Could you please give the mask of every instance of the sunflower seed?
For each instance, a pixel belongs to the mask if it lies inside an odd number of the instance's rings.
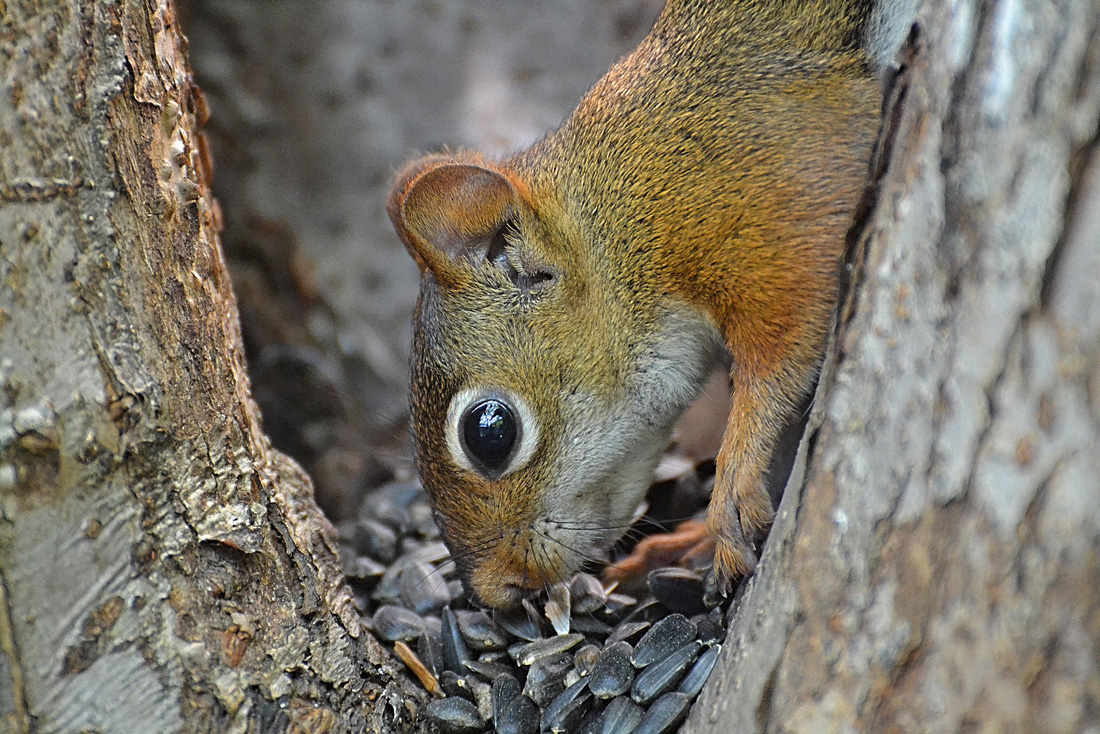
[[[541,707],[544,707],[565,689],[565,678],[572,666],[572,656],[563,652],[556,654],[542,657],[535,661],[529,669],[523,692]]]
[[[635,731],[635,734],[664,734],[676,727],[686,714],[691,700],[685,694],[676,692],[666,694],[657,700],[648,710]]]
[[[343,572],[348,579],[359,581],[370,581],[379,579],[385,574],[387,567],[368,556],[362,555],[348,555],[343,565]]]
[[[592,704],[592,695],[585,690],[588,680],[582,679],[567,688],[550,702],[545,708],[541,722],[541,730],[553,732],[564,733],[574,729]]]
[[[490,685],[480,680],[475,676],[471,674],[464,677],[465,685],[471,693],[475,704],[477,708],[479,717],[484,721],[488,721],[492,715],[491,689]]]
[[[627,697],[622,697],[612,700],[603,713],[601,720],[601,726],[599,730],[601,734],[632,734],[645,715],[645,710]]]
[[[449,552],[442,541],[436,541],[424,543],[416,542],[412,544],[412,548],[399,559],[398,562],[415,563],[425,563],[434,564],[449,559]]]
[[[591,615],[578,615],[574,614],[572,618],[572,629],[589,637],[605,637],[612,633],[612,627]]]
[[[599,698],[605,699],[619,696],[627,692],[634,681],[634,668],[630,660],[630,647],[628,643],[619,642],[604,649],[597,660],[590,676],[589,686],[592,693]]]
[[[471,650],[479,652],[504,649],[508,644],[508,639],[503,630],[493,622],[485,612],[480,611],[458,610],[454,614],[463,637]]]
[[[586,675],[590,674],[600,654],[600,649],[598,645],[589,643],[585,645],[576,651],[574,655],[574,665],[577,671],[582,675]]]
[[[520,639],[528,641],[535,641],[543,638],[544,632],[541,626],[541,616],[535,609],[530,600],[524,598],[519,609],[497,613],[495,619],[501,628]]]
[[[449,697],[459,697],[472,701],[472,695],[463,677],[450,670],[444,670],[438,677],[441,689]]]
[[[721,642],[725,641],[726,629],[725,617],[721,608],[716,608],[704,615],[697,615],[691,618],[696,624],[698,629],[698,637],[700,641],[706,643]]]
[[[674,613],[655,623],[645,634],[635,647],[631,660],[635,667],[644,667],[669,655],[694,639],[697,633],[697,627],[682,614]]]
[[[647,586],[654,597],[671,611],[689,615],[705,612],[707,608],[703,601],[704,585],[703,577],[686,569],[670,567],[654,570],[647,575]]]
[[[498,734],[536,734],[539,729],[540,720],[539,707],[528,696],[518,695],[500,714],[495,720],[495,729]]]
[[[610,593],[607,595],[606,608],[609,614],[617,617],[633,609],[638,602],[636,598],[631,596],[619,593]]]
[[[652,598],[648,598],[641,601],[631,608],[628,614],[620,620],[623,622],[648,621],[652,623],[659,620],[665,616],[666,612],[665,608]]]
[[[440,730],[448,734],[469,734],[480,731],[483,727],[485,722],[480,717],[476,706],[463,698],[450,697],[431,701],[424,708],[429,719],[436,723]]]
[[[481,653],[478,657],[478,660],[482,662],[494,663],[498,663],[506,665],[511,665],[509,656],[506,650],[494,650]]]
[[[498,721],[503,711],[516,699],[521,695],[521,687],[517,679],[509,673],[503,673],[495,678],[491,687],[493,718],[494,722]]]
[[[545,615],[558,635],[563,635],[569,633],[570,629],[571,610],[570,593],[569,587],[564,583],[556,583],[548,589],[548,598],[544,606]]]
[[[509,653],[518,664],[528,666],[542,658],[560,653],[570,649],[584,640],[583,635],[576,633],[558,635],[528,643],[522,644],[515,648],[509,648]]]
[[[406,608],[393,605],[382,605],[377,610],[371,620],[370,627],[378,636],[387,641],[410,640],[419,638],[424,631],[425,627],[423,619],[415,613]]]
[[[449,607],[444,607],[442,613],[442,657],[445,668],[456,673],[464,674],[466,670],[465,663],[472,659],[468,649],[458,627],[453,613]]]
[[[713,669],[721,650],[721,645],[717,644],[703,652],[679,685],[678,690],[692,698],[698,695]]]
[[[513,669],[512,667],[501,663],[478,660],[465,661],[465,666],[471,671],[479,675],[487,681],[491,682],[503,675],[510,675]]]
[[[631,697],[640,704],[646,704],[671,689],[680,681],[688,667],[695,661],[702,646],[697,640],[693,640],[660,660],[643,669],[635,678],[631,691]]]
[[[575,730],[577,734],[598,734],[601,726],[602,709],[595,706],[589,710]]]
[[[426,634],[433,634],[438,638],[441,634],[442,629],[441,618],[434,614],[427,614],[422,617]]]
[[[359,552],[380,562],[387,564],[393,562],[397,556],[398,540],[396,532],[388,525],[369,518],[361,518],[356,521],[351,529],[351,541]]]
[[[367,495],[362,502],[359,517],[380,521],[389,525],[400,532],[406,531],[410,526],[409,506],[424,497],[424,492],[419,482],[393,482],[382,486]]]
[[[445,581],[430,564],[423,562],[416,562],[407,565],[400,574],[398,580],[399,596],[404,605],[418,614],[422,614],[440,609],[452,601],[452,597]]]
[[[438,676],[444,668],[440,632],[434,632],[429,628],[422,634],[417,643],[417,655],[430,671]]]
[[[589,574],[579,572],[570,583],[570,589],[572,601],[572,610],[575,615],[584,614],[590,614],[602,608],[607,600],[607,593],[599,580]]]
[[[637,621],[635,622],[626,622],[619,624],[607,639],[607,645],[614,644],[621,641],[628,641],[646,630],[652,625],[647,621]]]
[[[372,600],[380,604],[401,604],[399,582],[400,576],[408,564],[405,559],[400,558],[388,568],[378,581],[370,596]]]

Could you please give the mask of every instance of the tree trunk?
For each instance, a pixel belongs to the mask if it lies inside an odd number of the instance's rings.
[[[756,576],[739,597],[730,641],[684,731],[1096,731],[1100,722],[1100,458],[1100,8],[1087,0],[1040,4],[961,0],[949,8],[930,2],[889,98],[887,142],[854,261],[853,283],[803,452]],[[330,527],[314,503],[308,477],[267,443],[250,398],[234,302],[223,263],[201,132],[204,104],[191,83],[175,14],[167,2],[0,2],[0,511],[0,729],[38,732],[415,730],[424,696],[361,627],[339,571]]]
[[[1095,2],[1067,0],[1048,3],[978,2],[928,3],[893,88],[887,127],[894,134],[872,209],[864,221],[852,297],[842,315],[835,363],[823,377],[804,481],[790,484],[758,572],[741,598],[726,652],[684,732],[1096,732],[1100,726],[1100,155],[1100,7]]]
[[[0,2],[3,100],[0,104],[0,480],[3,516],[0,522],[0,727],[7,731],[65,732],[296,731],[318,732],[405,728],[423,697],[362,628],[340,573],[331,527],[314,504],[309,480],[293,461],[271,449],[260,427],[244,367],[236,309],[218,242],[218,208],[208,192],[209,168],[200,131],[205,106],[192,83],[174,10],[169,2]]]

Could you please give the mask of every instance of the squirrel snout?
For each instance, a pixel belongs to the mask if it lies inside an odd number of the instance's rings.
[[[476,573],[471,576],[470,582],[471,590],[482,603],[494,609],[505,610],[517,607],[523,598],[542,585],[529,586],[531,579],[526,579],[522,576],[510,577],[506,575],[494,574],[487,568],[485,573]]]
[[[592,551],[585,557],[573,549],[581,547],[591,548],[601,545],[590,538],[584,539],[577,537],[575,532],[563,529],[544,518],[539,518],[520,527],[497,533],[495,542],[481,540],[470,544],[452,536],[447,540],[456,558],[461,558],[460,569],[468,588],[483,604],[496,609],[511,609],[532,592],[550,587],[554,583],[569,578],[597,553]]]
[[[528,543],[514,543],[503,539],[492,552],[477,560],[467,573],[468,586],[481,602],[495,609],[506,609],[516,607],[523,598],[533,591],[547,587],[556,579],[568,577],[571,571],[558,565],[561,559],[553,558]]]

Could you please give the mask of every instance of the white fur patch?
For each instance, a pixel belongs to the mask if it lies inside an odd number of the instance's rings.
[[[506,404],[515,411],[518,424],[518,446],[509,459],[507,465],[502,473],[493,478],[497,479],[506,476],[526,465],[534,454],[538,444],[540,434],[539,423],[534,413],[523,399],[512,391],[496,387],[475,386],[461,390],[453,397],[449,406],[444,433],[448,449],[454,462],[459,466],[469,471],[480,474],[479,470],[473,465],[462,446],[459,423],[469,407],[475,403],[487,399],[496,399]]]
[[[610,543],[624,531],[651,482],[654,466],[667,445],[673,424],[696,396],[721,355],[721,339],[707,318],[700,312],[685,307],[668,311],[659,335],[637,362],[635,376],[623,394],[610,401],[602,396],[572,394],[564,398],[564,429],[553,484],[543,492],[543,517],[559,526],[551,535],[570,548]]]

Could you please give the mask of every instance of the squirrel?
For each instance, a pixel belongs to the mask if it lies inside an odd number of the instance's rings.
[[[882,98],[875,78],[907,32],[913,0],[668,0],[647,37],[590,89],[562,125],[529,148],[500,161],[472,152],[428,155],[399,172],[386,211],[422,274],[413,332],[410,402],[418,468],[444,539],[468,587],[486,606],[504,608],[594,562],[627,530],[675,423],[724,353],[731,359],[732,406],[718,456],[703,542],[713,550],[713,572],[720,589],[755,570],[757,549],[775,513],[762,481],[780,430],[815,385],[838,293],[839,264],[857,201],[864,186]]]

